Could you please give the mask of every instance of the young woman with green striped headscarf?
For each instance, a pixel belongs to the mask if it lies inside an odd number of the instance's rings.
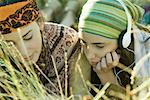
[[[142,27],[137,22],[143,16],[144,10],[138,6],[133,4],[130,2],[126,0],[88,0],[88,2],[83,7],[79,22],[79,36],[83,45],[83,49],[88,61],[92,67],[93,70],[91,76],[91,80],[94,84],[99,85],[100,85],[99,80],[100,79],[102,85],[103,85],[107,82],[118,84],[125,86],[130,83],[130,74],[124,71],[117,67],[116,68],[117,65],[122,63],[126,66],[130,67],[134,65],[134,53],[130,50],[128,49],[133,49],[133,39],[131,33],[132,32],[131,27],[134,31],[133,25],[136,29],[138,27],[135,26]]]

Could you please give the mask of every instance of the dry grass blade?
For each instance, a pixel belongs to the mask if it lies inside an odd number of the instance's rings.
[[[98,94],[97,92],[97,95],[92,99],[94,100],[98,100],[105,94],[105,90],[109,87],[110,83],[106,83],[102,89],[101,88],[101,92],[100,90]]]
[[[54,100],[58,99],[58,98],[51,95],[47,93],[46,89],[44,87],[40,82],[39,79],[36,74],[33,67],[29,64],[25,63],[23,59],[20,55],[18,51],[15,50],[17,49],[13,47],[11,43],[9,46],[6,42],[2,41],[0,41],[0,81],[1,91],[3,91],[3,93],[0,93],[0,99],[12,99],[16,100],[20,99],[27,100],[43,100],[47,99]]]

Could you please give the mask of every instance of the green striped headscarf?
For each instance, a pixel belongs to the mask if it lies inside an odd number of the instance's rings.
[[[120,34],[123,30],[127,29],[128,22],[127,15],[125,11],[125,10],[121,4],[121,3],[116,0],[88,0],[88,1],[84,6],[82,10],[82,12],[79,21],[79,33],[81,32],[85,32],[98,35],[109,38],[114,39],[118,39],[118,38]],[[136,22],[141,18],[142,18],[144,11],[141,7],[137,6],[126,0],[122,0],[127,8],[132,18],[133,23],[134,22]]]

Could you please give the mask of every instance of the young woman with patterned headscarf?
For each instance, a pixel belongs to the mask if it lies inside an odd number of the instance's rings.
[[[40,77],[43,84],[51,91],[57,94],[60,94],[60,89],[58,83],[58,81],[51,56],[52,55],[54,59],[57,69],[59,77],[63,92],[65,91],[65,85],[69,86],[70,73],[70,67],[67,68],[66,72],[64,64],[66,56],[69,60],[71,56],[74,51],[74,48],[78,40],[77,32],[70,28],[65,26],[52,23],[45,23],[41,21],[42,19],[40,12],[34,0],[17,0],[9,1],[5,0],[7,1],[1,1],[0,4],[0,32],[3,36],[6,41],[14,43],[14,44],[21,53],[24,58],[27,62],[32,62],[37,64],[42,70],[47,77],[51,80],[53,84],[49,83],[49,82],[43,75],[39,74]],[[68,83],[65,84],[65,80],[68,80]],[[65,56],[65,52],[68,54]],[[66,73],[67,75],[64,74]]]
[[[138,23],[136,22],[143,16],[144,10],[138,6],[131,3],[130,1],[126,0],[88,0],[86,4],[84,5],[79,21],[79,34],[82,44],[81,42],[84,52],[84,53],[88,61],[92,67],[91,76],[91,80],[94,85],[100,88],[102,84],[103,85],[107,82],[118,84],[125,86],[130,83],[130,74],[119,68],[117,66],[122,63],[124,65],[132,68],[135,63],[134,60],[134,50],[133,52],[134,45],[133,36],[132,32],[137,34],[136,30],[140,31],[141,33],[146,28]],[[141,32],[139,29],[143,29]],[[149,31],[148,29],[144,31]]]

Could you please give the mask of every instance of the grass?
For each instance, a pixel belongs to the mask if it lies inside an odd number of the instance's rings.
[[[3,89],[4,93],[0,93],[0,99],[2,100],[6,99],[10,100],[8,99],[20,100],[18,99],[27,100],[47,100],[45,99],[51,100],[55,100],[59,97],[55,96],[53,96],[49,94],[48,93],[44,87],[39,80],[39,79],[36,74],[32,66],[31,65],[26,63],[20,54],[12,44],[7,44],[6,42],[2,41],[0,41],[0,67],[0,85]]]
[[[54,92],[53,95],[48,93],[46,88],[43,86],[34,70],[33,66],[29,63],[25,62],[23,58],[19,52],[12,43],[7,43],[1,39],[0,42],[0,88],[1,86],[0,91],[1,90],[5,91],[0,93],[0,100],[12,100],[10,99],[17,100],[66,100],[76,100],[75,95],[71,95],[68,97],[64,94],[63,94],[59,78],[54,59],[52,57],[54,65],[55,70],[59,84],[59,88],[61,95],[62,96],[58,96]],[[113,100],[149,100],[150,98],[150,78],[144,78],[146,79],[136,77],[136,74],[134,74],[134,70],[128,69],[129,70],[125,70],[130,73],[132,72],[133,74],[132,79],[134,79],[132,83],[133,83],[133,88],[131,89],[130,85],[125,88],[118,86],[117,85],[108,83],[100,90],[93,86],[89,81],[85,82],[87,86],[88,86],[94,90],[97,94],[95,97],[88,96],[84,96],[78,99],[81,100],[102,100],[100,99],[109,100],[110,98]],[[148,54],[146,59],[145,57],[138,63],[139,65],[145,61],[143,60],[148,59],[150,55]],[[124,65],[120,64],[119,63],[120,68],[124,69],[125,67]],[[41,71],[39,67],[37,65],[36,68]],[[66,70],[67,68],[67,62],[65,62],[66,64]],[[49,82],[51,82],[48,78]],[[53,91],[48,90],[51,92]]]

